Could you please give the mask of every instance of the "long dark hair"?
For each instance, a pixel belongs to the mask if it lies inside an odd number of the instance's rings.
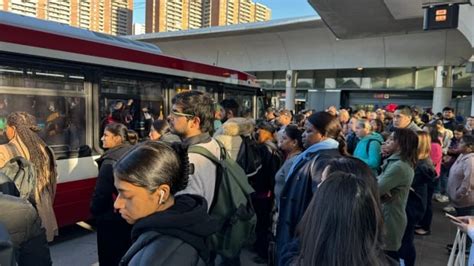
[[[328,138],[331,138],[339,142],[339,152],[343,155],[348,155],[346,147],[345,137],[342,134],[342,128],[340,123],[336,117],[326,112],[316,112],[308,117],[308,122],[311,123],[314,128],[322,135]]]
[[[161,135],[163,135],[168,132],[170,127],[169,126],[168,122],[166,120],[158,119],[154,121],[153,121],[152,125],[154,130],[160,134]]]
[[[137,143],[138,141],[138,135],[135,131],[131,130],[128,129],[124,124],[118,123],[110,123],[112,124],[108,124],[105,128],[104,131],[108,131],[114,135],[115,136],[120,136],[122,139],[122,143],[125,143],[133,145]]]
[[[434,143],[436,143],[442,145],[440,138],[441,136],[440,132],[438,130],[436,125],[434,124],[429,124],[425,126],[428,128],[428,132],[431,138],[431,142]]]
[[[412,169],[415,167],[418,160],[418,153],[417,149],[418,145],[418,138],[417,134],[413,131],[409,129],[405,128],[396,128],[393,132],[394,141],[398,144],[399,148],[399,153],[402,161],[404,161],[411,165]]]
[[[371,120],[377,125],[377,130],[373,130],[376,132],[380,133],[384,132],[384,126],[385,128],[383,121],[382,121],[379,119],[373,119],[375,120]]]
[[[364,178],[358,177],[354,174],[337,171],[328,176],[315,193],[298,227],[301,243],[299,255],[296,259],[296,265],[366,265],[377,266],[386,264],[383,251],[383,221],[379,199],[377,194]]]
[[[472,149],[474,152],[474,136],[469,134],[467,134],[462,137],[462,141],[463,141],[465,146]]]
[[[328,176],[337,171],[347,173],[353,173],[356,177],[364,179],[370,187],[374,194],[378,199],[378,186],[376,178],[372,171],[365,162],[355,157],[346,156],[348,157],[340,157],[332,160],[328,163],[327,167],[327,171],[326,173]]]
[[[180,143],[174,143],[170,145],[160,141],[147,141],[137,145],[125,154],[114,166],[114,176],[120,180],[131,183],[136,186],[145,188],[152,193],[161,185],[165,184],[169,185],[172,195],[186,187],[188,182],[189,166],[189,162],[186,150],[182,147]]]

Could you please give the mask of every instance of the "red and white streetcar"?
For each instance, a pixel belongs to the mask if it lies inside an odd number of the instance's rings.
[[[142,136],[147,135],[144,119],[148,117],[165,118],[169,110],[171,97],[183,90],[199,90],[211,93],[217,101],[231,97],[239,102],[242,108],[256,116],[262,105],[257,95],[259,91],[254,76],[238,71],[184,60],[164,55],[157,46],[150,44],[80,29],[61,24],[0,11],[0,132],[5,128],[5,118],[12,111],[26,111],[36,116],[39,124],[43,129],[42,136],[56,153],[59,176],[56,196],[54,206],[59,225],[64,226],[90,218],[89,205],[97,174],[97,166],[94,160],[101,154],[101,123],[120,102],[130,107],[129,127],[135,130]]]

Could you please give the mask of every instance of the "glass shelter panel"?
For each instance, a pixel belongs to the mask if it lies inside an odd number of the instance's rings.
[[[286,87],[286,72],[284,71],[275,71],[273,77],[273,88],[285,89]]]
[[[415,81],[415,73],[414,69],[410,68],[401,68],[397,69],[389,69],[388,72],[387,88],[392,89],[413,89],[415,84],[414,79]]]
[[[314,71],[310,71],[304,70],[306,71],[298,71],[297,78],[297,82],[296,87],[299,88],[305,88],[310,89],[308,88],[313,88],[314,78]]]
[[[335,89],[336,87],[336,70],[316,70],[314,74],[315,79],[314,84],[314,88],[318,88]]]
[[[434,87],[434,83],[435,73],[434,68],[421,68],[416,70],[416,84],[415,88],[418,89],[430,89]]]
[[[361,86],[361,71],[360,71],[356,69],[343,69],[337,71],[337,75],[336,84],[337,88],[360,88]]]
[[[361,88],[364,89],[382,89],[386,88],[387,76],[387,71],[384,69],[364,69],[362,72]]]

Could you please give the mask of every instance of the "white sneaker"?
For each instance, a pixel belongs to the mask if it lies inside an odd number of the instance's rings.
[[[435,194],[434,197],[435,200],[441,203],[445,203],[449,202],[449,198],[447,196],[439,194]]]
[[[443,211],[444,211],[448,213],[455,213],[455,211],[456,211],[454,207],[450,205],[449,205],[445,207],[444,206]]]

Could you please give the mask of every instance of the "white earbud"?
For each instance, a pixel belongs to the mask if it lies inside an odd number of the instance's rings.
[[[160,206],[162,204],[164,204],[164,200],[163,199],[164,195],[164,191],[162,190],[160,190],[160,198],[159,202]]]

